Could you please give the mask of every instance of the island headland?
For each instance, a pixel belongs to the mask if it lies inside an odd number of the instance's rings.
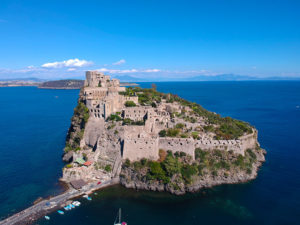
[[[257,130],[248,123],[227,117],[223,117],[213,112],[208,111],[198,104],[187,101],[174,94],[166,94],[158,92],[154,84],[152,88],[144,89],[137,87],[120,87],[120,81],[96,71],[87,71],[84,86],[81,90],[68,133],[63,158],[66,164],[63,170],[62,180],[74,187],[83,186],[88,183],[118,179],[121,184],[128,188],[143,189],[157,191],[167,191],[178,195],[221,184],[246,182],[255,178],[259,168],[265,160],[266,151],[261,148],[257,139]]]
[[[213,112],[208,111],[198,104],[187,101],[174,94],[167,94],[158,92],[155,85],[148,89],[143,89],[139,87],[121,87],[120,81],[96,71],[87,71],[84,86],[80,90],[78,102],[73,114],[67,136],[64,150],[63,159],[66,163],[63,169],[63,174],[61,181],[65,182],[69,188],[62,194],[37,201],[34,205],[0,222],[0,224],[30,224],[39,218],[66,205],[73,199],[111,185],[120,184],[128,188],[141,189],[156,191],[167,191],[176,195],[180,195],[216,185],[247,182],[255,178],[260,167],[265,160],[266,151],[260,147],[257,138],[258,131],[248,123],[227,117],[223,117]]]
[[[36,78],[31,78],[26,79],[2,80],[0,80],[0,87],[16,87],[31,86],[35,86],[41,89],[81,89],[84,85],[84,80],[76,79],[55,80],[51,81],[43,81]],[[138,84],[130,82],[122,82],[121,81],[120,86],[138,86]]]

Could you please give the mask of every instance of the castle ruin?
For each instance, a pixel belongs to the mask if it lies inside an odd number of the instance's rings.
[[[168,103],[164,98],[154,106],[148,105],[143,105],[139,103],[139,98],[136,94],[128,96],[123,94],[127,89],[120,86],[120,81],[116,79],[112,79],[108,76],[96,71],[87,71],[85,83],[81,96],[86,107],[88,108],[90,117],[85,128],[83,137],[80,144],[82,149],[89,149],[86,153],[95,165],[108,164],[112,167],[112,173],[117,174],[120,170],[122,160],[128,159],[131,161],[136,161],[144,158],[155,160],[159,159],[159,150],[162,149],[166,151],[179,152],[183,152],[195,159],[195,149],[200,148],[207,151],[217,149],[223,151],[232,151],[238,154],[244,155],[246,149],[251,148],[255,148],[257,144],[257,132],[255,131],[251,134],[245,135],[236,140],[215,140],[211,134],[200,131],[198,137],[162,137],[158,134],[161,130],[173,128],[179,123],[184,124],[185,129],[192,130],[201,129],[206,123],[205,118],[197,117],[195,122],[190,122],[170,115],[183,110],[189,112],[191,109],[184,108],[179,102]],[[64,177],[69,180],[75,178],[69,171],[77,171],[76,178],[82,178],[86,179],[86,175],[83,169],[72,168],[64,173]],[[118,115],[123,121],[127,119],[134,122],[141,122],[141,124],[122,124],[122,121],[109,121],[110,115]],[[132,107],[125,107],[127,101],[133,102],[136,105]],[[79,157],[83,154],[79,152],[73,152],[73,158]],[[93,171],[91,176],[97,176],[91,168],[87,168],[86,171]]]

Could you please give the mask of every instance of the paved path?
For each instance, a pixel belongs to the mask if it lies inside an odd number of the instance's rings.
[[[80,190],[71,189],[64,193],[60,195],[51,198],[47,200],[44,200],[18,213],[17,213],[10,217],[4,220],[0,221],[0,225],[26,224],[28,224],[32,222],[40,216],[38,215],[43,215],[57,209],[57,208],[61,208],[64,203],[69,200],[84,194],[89,193],[98,189],[112,185],[118,183],[118,181],[116,180],[107,180],[109,181],[105,181],[98,185],[96,184],[89,184],[85,186]]]

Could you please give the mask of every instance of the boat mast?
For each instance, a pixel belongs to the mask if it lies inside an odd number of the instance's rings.
[[[119,225],[121,222],[121,208],[119,208]]]

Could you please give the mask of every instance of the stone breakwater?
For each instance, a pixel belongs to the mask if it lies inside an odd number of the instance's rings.
[[[89,194],[95,191],[109,186],[114,185],[119,183],[118,179],[111,180],[105,181],[100,184],[89,184],[83,187],[82,189],[78,190],[70,188],[67,191],[60,195],[55,196],[45,200],[43,200],[24,210],[11,216],[4,220],[0,221],[0,225],[24,225],[31,224],[38,219],[44,216],[65,206],[67,201],[68,201],[81,196],[85,194]]]

